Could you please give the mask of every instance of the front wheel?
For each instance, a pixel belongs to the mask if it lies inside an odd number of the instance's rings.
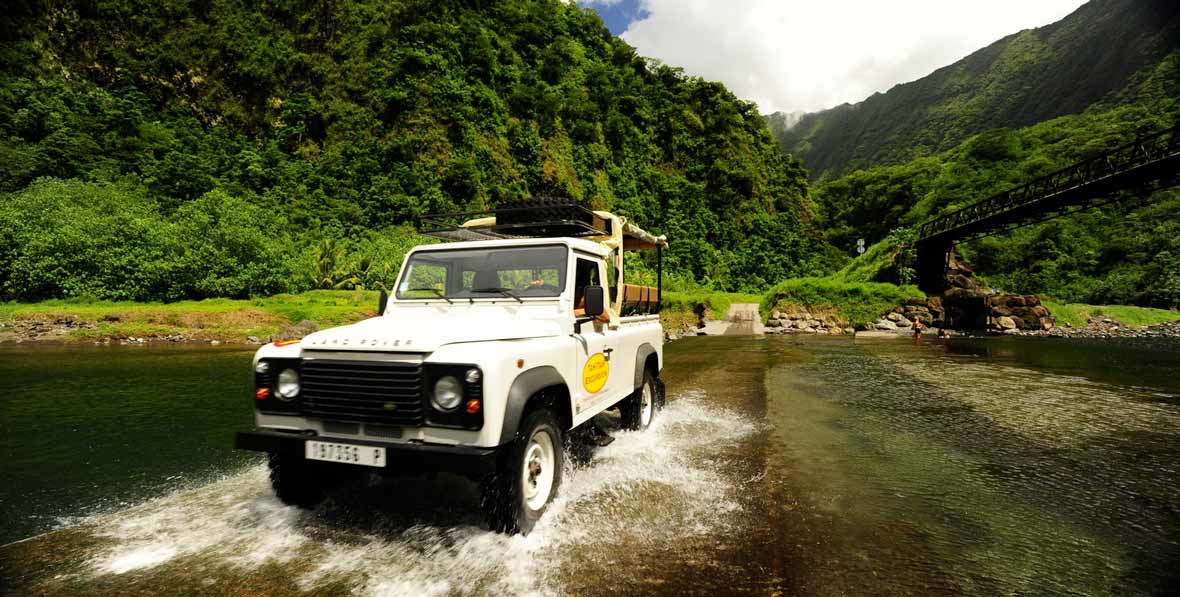
[[[623,428],[630,430],[643,430],[648,428],[653,420],[657,409],[657,401],[656,380],[650,369],[644,372],[643,382],[640,388],[627,398],[620,405],[621,423]]]
[[[530,413],[521,424],[521,431],[511,445],[504,461],[495,475],[484,482],[482,501],[484,511],[492,530],[512,534],[528,534],[556,495],[560,486],[564,461],[562,433],[556,420],[548,409],[539,409]]]
[[[311,509],[326,498],[330,485],[325,471],[304,459],[300,455],[271,453],[268,460],[271,484],[277,497],[285,504],[307,509]]]

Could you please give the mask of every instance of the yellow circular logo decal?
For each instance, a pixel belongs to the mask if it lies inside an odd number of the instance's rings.
[[[605,358],[602,353],[596,353],[587,360],[583,370],[583,385],[586,391],[592,394],[598,392],[604,387],[609,375],[609,363]]]

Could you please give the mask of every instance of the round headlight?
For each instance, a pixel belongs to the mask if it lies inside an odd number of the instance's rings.
[[[299,393],[301,388],[300,377],[298,373],[293,369],[288,368],[283,370],[279,375],[276,389],[276,393],[280,399],[289,400],[295,398]]]
[[[481,379],[481,373],[479,369],[473,368],[466,371],[465,376],[465,381],[470,384],[474,384],[478,383]]]
[[[460,404],[462,400],[462,387],[460,381],[456,378],[450,375],[439,378],[435,384],[431,401],[436,409],[449,412],[455,410]]]

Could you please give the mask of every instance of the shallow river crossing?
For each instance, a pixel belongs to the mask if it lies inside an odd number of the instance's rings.
[[[567,474],[559,499],[529,537],[504,537],[480,528],[475,487],[457,478],[378,481],[340,493],[312,513],[283,506],[271,495],[261,459],[229,450],[230,431],[250,426],[248,352],[234,349],[0,347],[0,445],[5,453],[0,511],[6,521],[0,556],[0,589],[23,593],[316,594],[804,594],[1169,594],[1180,588],[1180,344],[1120,345],[1026,339],[930,340],[714,337],[681,340],[666,347],[669,404],[646,433],[616,432],[616,441]]]

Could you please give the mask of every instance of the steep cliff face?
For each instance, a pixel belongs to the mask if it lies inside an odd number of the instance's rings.
[[[777,139],[785,134],[799,123],[808,113],[801,111],[794,111],[792,112],[776,112],[764,117],[767,124]]]
[[[1078,113],[1099,101],[1118,101],[1114,94],[1126,88],[1136,74],[1152,68],[1180,46],[1180,4],[1174,0],[1092,0],[1064,19],[1050,25],[1013,34],[919,80],[897,86],[862,102],[806,115],[794,127],[772,127],[783,148],[802,160],[814,179],[837,176],[874,165],[895,164],[950,149],[976,133],[996,127],[1018,128],[1066,114]]]

